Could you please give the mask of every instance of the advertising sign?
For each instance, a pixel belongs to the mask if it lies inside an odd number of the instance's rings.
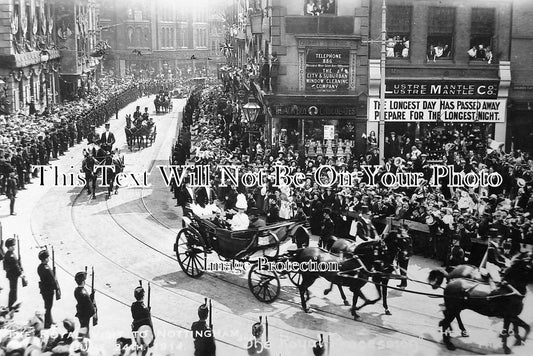
[[[415,98],[462,99],[498,99],[499,80],[473,82],[475,81],[469,81],[423,80],[410,80],[386,79],[385,98]]]
[[[446,99],[385,99],[384,120],[391,122],[433,122],[439,120],[446,122],[505,122],[506,114],[506,99],[488,100]],[[370,99],[369,116],[369,121],[379,121],[380,115],[380,99]]]
[[[324,125],[324,140],[333,140],[335,135],[334,134],[334,125]]]
[[[306,56],[306,91],[328,92],[347,91],[349,83],[349,49],[313,48],[308,48]]]

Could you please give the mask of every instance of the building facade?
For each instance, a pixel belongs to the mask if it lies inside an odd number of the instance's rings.
[[[512,82],[509,95],[510,101],[508,107],[508,119],[507,146],[525,150],[529,152],[533,152],[533,130],[523,128],[530,127],[533,116],[533,23],[531,20],[533,17],[533,2],[525,0],[522,0],[513,2],[513,7],[511,49],[511,66]]]
[[[46,0],[0,0],[0,95],[1,105],[0,109],[3,113],[21,111],[27,111],[32,101],[38,110],[59,101],[59,88],[60,54],[56,29],[56,1]]]
[[[257,43],[262,43],[270,65],[270,85],[263,83],[263,102],[266,109],[267,134],[273,145],[290,144],[302,150],[308,155],[331,155],[342,156],[351,152],[362,143],[355,138],[365,133],[367,121],[368,63],[369,0],[332,0],[328,1],[298,0],[283,1],[273,0],[259,6],[267,9],[263,22],[268,26],[256,38]]]
[[[61,97],[63,99],[71,100],[79,97],[84,97],[90,89],[92,85],[96,83],[99,65],[99,59],[91,55],[94,51],[98,40],[98,8],[96,0],[55,0],[55,19],[56,27],[55,32],[57,44],[61,57],[60,83]]]
[[[195,6],[190,6],[185,0],[173,1],[154,0],[149,2],[138,0],[101,0],[101,15],[100,20],[102,40],[107,41],[112,49],[106,59],[105,66],[122,75],[128,73],[143,75],[167,75],[185,74],[198,75],[205,71],[208,66],[209,46],[209,26],[206,0],[195,1]]]
[[[430,130],[453,126],[460,131],[469,130],[479,137],[481,146],[489,138],[502,143],[506,142],[506,130],[508,121],[507,106],[511,81],[511,63],[510,52],[511,46],[512,2],[498,0],[468,1],[450,0],[445,2],[434,0],[386,0],[385,91],[384,119],[386,137],[390,136],[391,132],[417,137],[425,136]],[[382,52],[381,41],[371,43],[369,55],[368,116],[367,131],[377,133],[380,119],[380,60]],[[381,39],[383,0],[372,0],[370,4],[370,38]]]

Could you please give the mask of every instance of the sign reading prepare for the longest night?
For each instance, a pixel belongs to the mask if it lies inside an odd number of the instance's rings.
[[[329,92],[344,91],[348,91],[349,77],[349,49],[315,48],[308,48],[306,56],[306,90],[311,91]]]
[[[433,122],[440,120],[447,122],[505,122],[506,108],[506,99],[487,100],[465,99],[385,99],[384,118],[385,121],[399,122]],[[370,99],[369,120],[374,121],[379,121],[380,115],[380,99]]]

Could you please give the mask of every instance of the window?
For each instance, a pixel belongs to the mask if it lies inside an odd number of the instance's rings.
[[[308,16],[333,15],[337,14],[336,13],[336,0],[304,0],[304,14]]]
[[[427,51],[427,57],[429,61],[435,61],[438,59],[444,59],[453,57],[453,42],[455,22],[455,8],[447,7],[430,7],[429,11],[428,22]]]
[[[387,6],[386,26],[387,32],[387,42],[386,47],[387,57],[407,58],[409,57],[410,37],[412,6]]]
[[[177,31],[177,46],[178,48],[187,46],[185,44],[185,32],[183,28],[178,28]]]
[[[492,8],[472,8],[471,27],[471,36],[470,47],[468,54],[471,60],[485,61],[492,62],[492,52],[495,23],[495,10]]]

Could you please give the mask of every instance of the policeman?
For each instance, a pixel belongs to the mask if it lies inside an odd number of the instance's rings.
[[[320,246],[329,250],[334,242],[333,236],[335,228],[334,223],[330,216],[331,214],[331,209],[327,208],[323,210],[323,219],[321,227]]]
[[[400,270],[400,274],[405,277],[397,287],[402,288],[407,288],[407,271],[410,257],[413,253],[412,246],[412,239],[409,234],[407,225],[403,225],[399,230],[399,249],[397,257],[398,266]]]
[[[4,257],[4,269],[6,272],[6,276],[9,281],[10,288],[8,302],[8,308],[12,308],[17,300],[17,295],[18,281],[19,277],[23,274],[23,272],[18,259],[14,252],[16,242],[14,238],[8,238],[5,243],[7,250]]]
[[[87,332],[87,338],[89,335],[89,329],[90,319],[94,316],[95,312],[95,308],[89,294],[85,288],[85,282],[87,275],[85,272],[78,272],[75,276],[75,282],[78,284],[74,291],[74,296],[77,302],[76,309],[76,316],[80,323],[80,328],[86,328]]]
[[[143,347],[143,352],[145,345],[149,348],[153,346],[155,337],[153,330],[153,324],[151,318],[150,310],[144,303],[145,290],[140,286],[134,289],[134,296],[136,300],[131,306],[131,312],[133,320],[131,327],[134,337],[137,342],[139,347]],[[151,332],[151,335],[146,335],[149,329]],[[142,326],[150,327],[148,330]],[[148,345],[144,344],[148,341]]]
[[[54,296],[56,291],[58,288],[55,277],[52,270],[48,264],[49,260],[49,252],[46,250],[41,250],[38,255],[39,259],[41,262],[37,268],[37,272],[40,278],[39,286],[42,297],[44,302],[45,312],[44,328],[49,329],[53,322],[51,311],[52,309]]]
[[[202,304],[198,309],[198,315],[200,320],[193,323],[191,328],[193,335],[195,350],[194,356],[212,356],[216,355],[216,347],[212,331],[207,323],[207,319],[209,314],[209,310],[207,304]]]

